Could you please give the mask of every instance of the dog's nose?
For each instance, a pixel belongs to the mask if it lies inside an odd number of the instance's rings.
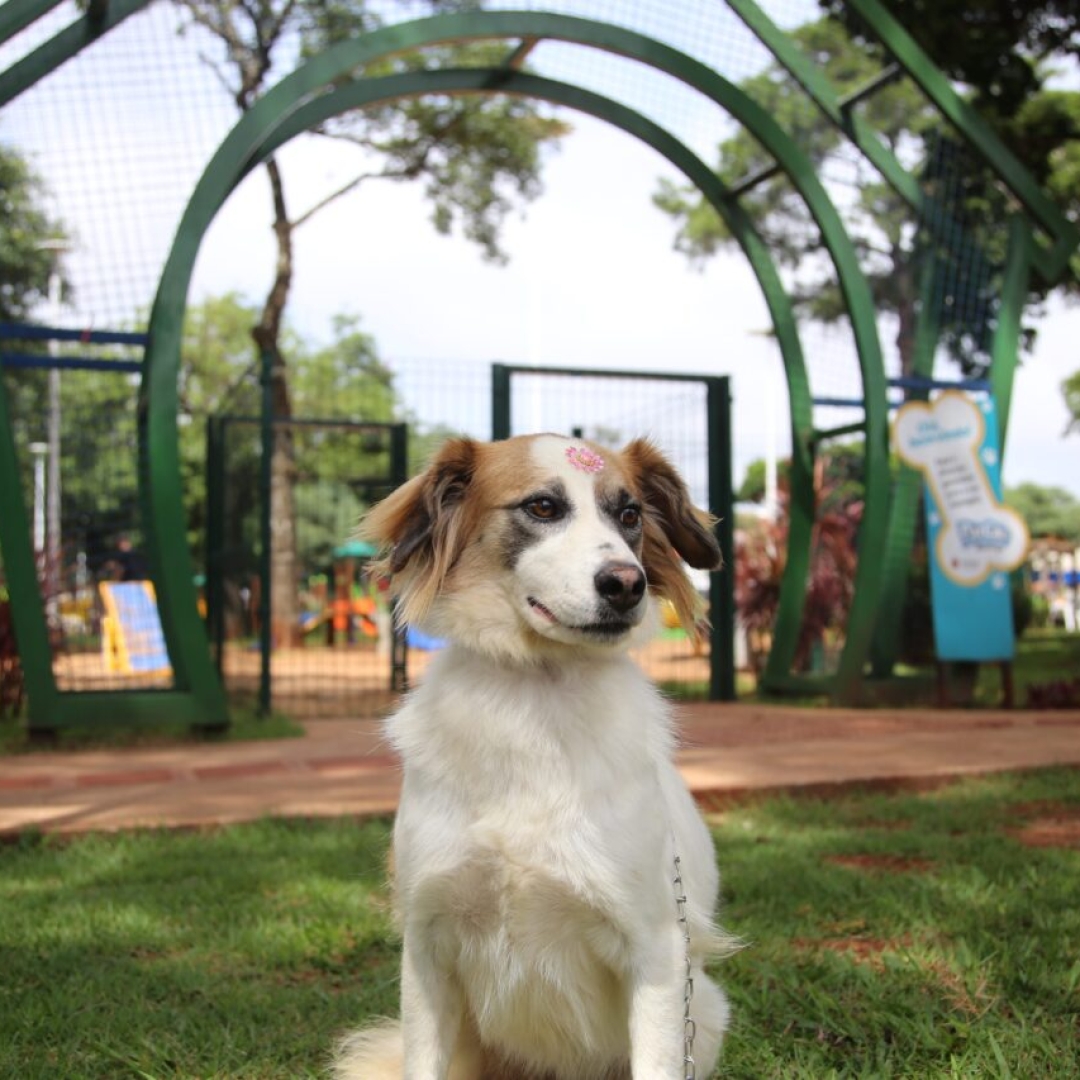
[[[621,613],[626,613],[637,605],[645,592],[646,582],[644,573],[637,565],[628,563],[610,562],[601,567],[594,579],[596,591],[612,608]]]

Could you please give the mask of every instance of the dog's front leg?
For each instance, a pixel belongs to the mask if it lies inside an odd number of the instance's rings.
[[[679,930],[674,927],[669,931],[660,934],[639,959],[634,971],[630,1009],[631,1069],[633,1080],[682,1080],[685,1074],[683,1066],[683,1051],[685,975],[685,943]]]
[[[456,981],[450,973],[441,969],[429,950],[416,947],[414,936],[406,930],[403,952],[401,984],[402,1027],[404,1046],[404,1080],[446,1080],[463,1018],[463,998]]]

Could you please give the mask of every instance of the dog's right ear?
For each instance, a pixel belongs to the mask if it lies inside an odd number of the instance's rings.
[[[379,545],[383,555],[372,568],[394,581],[400,574],[405,580],[396,591],[403,601],[402,618],[415,624],[423,617],[457,558],[465,540],[462,509],[467,491],[475,473],[478,447],[472,439],[450,439],[440,450],[424,472],[413,478],[375,506],[361,522],[358,535]]]

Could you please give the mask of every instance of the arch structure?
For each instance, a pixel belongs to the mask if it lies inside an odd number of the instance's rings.
[[[887,386],[872,297],[842,218],[805,153],[771,115],[734,83],[700,61],[654,38],[603,22],[537,11],[491,10],[433,16],[379,29],[317,55],[275,85],[236,124],[210,161],[192,194],[164,268],[151,312],[140,392],[140,471],[148,550],[176,686],[156,699],[173,701],[173,713],[204,722],[224,722],[225,704],[197,607],[183,513],[177,425],[181,333],[191,276],[203,236],[228,197],[247,174],[292,138],[343,112],[428,94],[515,94],[543,100],[595,116],[645,143],[679,169],[721,216],[747,259],[765,298],[786,376],[791,420],[791,522],[779,611],[764,683],[773,690],[816,690],[843,696],[857,686],[889,621],[881,618],[891,583],[886,567],[906,563],[906,516],[897,513],[898,500],[917,498],[917,487],[890,492]],[[814,449],[833,433],[815,430],[810,382],[793,308],[768,244],[739,203],[739,192],[725,187],[710,167],[665,128],[613,97],[518,69],[523,51],[541,41],[565,42],[635,61],[676,80],[706,98],[748,130],[768,152],[803,202],[818,228],[844,298],[856,348],[861,386],[861,418],[846,429],[862,433],[866,498],[858,539],[858,566],[843,655],[831,677],[809,681],[792,673],[810,567],[814,504]],[[1031,271],[1054,281],[1064,273],[1078,240],[1071,227],[875,0],[849,0],[939,108],[995,167],[1021,203],[1014,224],[995,344],[995,386],[1005,419],[1019,336],[1019,315]],[[751,0],[727,1],[824,113],[917,211],[926,211],[926,196],[872,130],[867,129]],[[44,652],[45,626],[23,507],[17,490],[14,453],[0,384],[0,540],[18,608],[20,639]],[[44,45],[0,76],[0,105],[142,5],[138,0],[91,3],[79,27]],[[502,66],[408,70],[369,78],[356,73],[393,54],[473,40],[505,40],[507,55]],[[57,0],[9,0],[0,14],[0,43],[43,11]],[[61,709],[64,704],[44,668],[27,672],[34,707]],[[922,332],[922,361],[930,363],[936,338],[932,325]]]

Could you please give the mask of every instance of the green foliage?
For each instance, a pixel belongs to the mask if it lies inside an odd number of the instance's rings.
[[[261,410],[258,355],[249,329],[258,315],[254,307],[234,294],[210,299],[188,310],[182,349],[181,454],[191,546],[201,553],[206,519],[206,423],[212,416],[227,415],[257,420]],[[298,554],[307,571],[326,566],[331,549],[350,533],[365,502],[365,478],[388,476],[389,458],[385,440],[369,445],[354,431],[328,426],[324,428],[299,427],[292,430],[292,477],[298,516],[303,525]],[[292,414],[298,418],[383,423],[404,419],[390,370],[379,359],[373,337],[361,331],[358,318],[341,315],[334,320],[332,341],[318,348],[285,327],[284,344],[290,357]],[[225,450],[227,471],[225,524],[231,571],[239,569],[236,560],[252,571],[257,543],[260,447],[257,422],[229,423]]]
[[[326,568],[332,552],[352,531],[364,508],[385,493],[391,466],[387,439],[332,424],[335,420],[360,423],[408,423],[408,461],[413,472],[424,464],[433,449],[453,433],[449,428],[428,429],[416,424],[399,398],[391,369],[380,359],[374,338],[362,330],[358,316],[336,316],[330,342],[319,347],[285,327],[282,340],[290,358],[290,414],[300,420],[328,420],[327,426],[298,426],[291,429],[291,477],[299,526],[297,540],[300,578]],[[228,424],[226,440],[225,572],[236,576],[255,572],[258,541],[260,434],[256,420],[262,411],[258,355],[249,329],[258,315],[255,307],[235,294],[211,298],[187,310],[182,350],[180,446],[190,545],[201,559],[206,521],[206,425],[211,416],[246,417],[248,421]]]
[[[60,373],[61,441],[60,468],[64,486],[61,507],[61,531],[69,563],[74,561],[76,551],[88,554],[92,569],[109,555],[120,533],[131,531],[137,519],[137,425],[136,410],[137,376],[122,373],[70,370]],[[48,373],[44,370],[17,370],[6,373],[11,401],[11,420],[15,444],[19,455],[22,489],[29,507],[33,490],[31,443],[46,441]]]
[[[1047,487],[1028,482],[1006,490],[1004,502],[1022,516],[1032,537],[1056,537],[1072,541],[1080,546],[1080,500],[1066,490],[1059,487]]]
[[[1007,3],[996,0],[890,0],[889,10],[941,70],[952,79],[972,89],[975,106],[983,113],[1007,118],[1043,91],[1047,62],[1080,58],[1080,7],[1072,0],[1029,0]],[[822,0],[821,7],[844,21],[856,36],[864,29],[855,13],[841,0]]]
[[[56,264],[58,253],[46,245],[64,240],[63,227],[44,210],[45,190],[41,181],[25,160],[9,147],[0,145],[0,321],[24,321],[35,308],[47,299],[49,277]]]
[[[862,442],[856,442],[832,443],[820,451],[818,459],[824,486],[823,491],[830,501],[830,505],[847,505],[861,501],[865,495],[862,481],[864,450]],[[737,500],[757,503],[764,498],[766,464],[764,459],[756,459],[749,464],[737,494]],[[787,488],[790,474],[790,459],[786,458],[777,462],[777,485]]]
[[[372,170],[369,157],[359,158],[355,179],[291,221],[294,228],[334,199],[371,179],[421,180],[432,205],[432,222],[443,234],[459,223],[465,237],[479,244],[487,257],[500,262],[506,257],[498,245],[499,228],[517,201],[528,201],[539,195],[543,145],[557,141],[569,128],[545,113],[545,108],[533,101],[497,96],[430,96],[344,115],[320,126],[317,132],[375,154],[380,163]],[[216,68],[241,109],[249,109],[260,95],[273,66],[295,49],[299,59],[309,58],[342,41],[356,39],[384,25],[384,14],[368,1],[276,0],[241,6],[221,0],[177,0],[197,22],[221,40],[227,53]],[[432,67],[498,65],[505,61],[508,46],[501,43],[465,43],[398,55],[364,69],[365,76]],[[473,0],[429,0],[430,13],[473,10],[483,6]]]
[[[744,502],[760,502],[764,499],[766,492],[766,463],[764,459],[755,459],[748,464],[744,477],[736,493],[736,500]],[[777,463],[777,482],[787,483],[790,472],[790,459],[785,459]]]
[[[1067,431],[1071,433],[1080,433],[1080,369],[1062,383],[1062,392],[1065,399],[1066,406],[1071,416]]]
[[[392,179],[422,179],[432,207],[432,222],[439,233],[448,234],[459,224],[465,237],[479,245],[488,259],[503,263],[506,258],[498,243],[498,231],[517,201],[530,201],[541,193],[542,148],[568,133],[568,125],[548,115],[532,100],[505,96],[429,95],[334,118],[319,129],[322,133],[378,152],[384,161],[383,175]],[[364,69],[367,76],[444,67],[501,66],[507,57],[507,45],[499,42],[462,44],[396,56]]]
[[[946,126],[910,80],[901,79],[881,88],[857,109],[893,152],[916,172],[941,214],[955,223],[945,245],[874,172],[862,164],[851,190],[841,190],[837,198],[879,311],[893,314],[897,319],[896,342],[904,371],[910,371],[922,268],[930,257],[941,259],[944,270],[938,304],[944,342],[968,372],[979,374],[988,366],[1000,261],[1004,252],[1007,199],[989,171]],[[790,183],[782,176],[759,184],[741,197],[740,204],[755,219],[780,263],[791,269],[789,289],[798,311],[808,319],[829,323],[841,318],[847,311],[831,268],[822,258],[820,235]],[[1016,134],[1012,147],[1034,174],[1071,210],[1080,210],[1080,153],[1075,136],[1080,127],[1080,93],[1045,91],[1026,100],[1020,112],[1010,118]],[[777,64],[742,84],[806,153],[817,172],[827,180],[851,158],[846,141]],[[874,48],[851,38],[842,23],[828,18],[793,29],[791,36],[828,79],[838,95],[850,94],[881,72],[887,60]],[[695,259],[704,259],[733,241],[721,220],[696,191],[662,182],[654,201],[677,223],[676,247]],[[773,160],[747,131],[741,131],[719,145],[717,173],[729,185],[769,167]],[[908,9],[928,7],[913,0]],[[949,29],[950,48],[956,30]]]

